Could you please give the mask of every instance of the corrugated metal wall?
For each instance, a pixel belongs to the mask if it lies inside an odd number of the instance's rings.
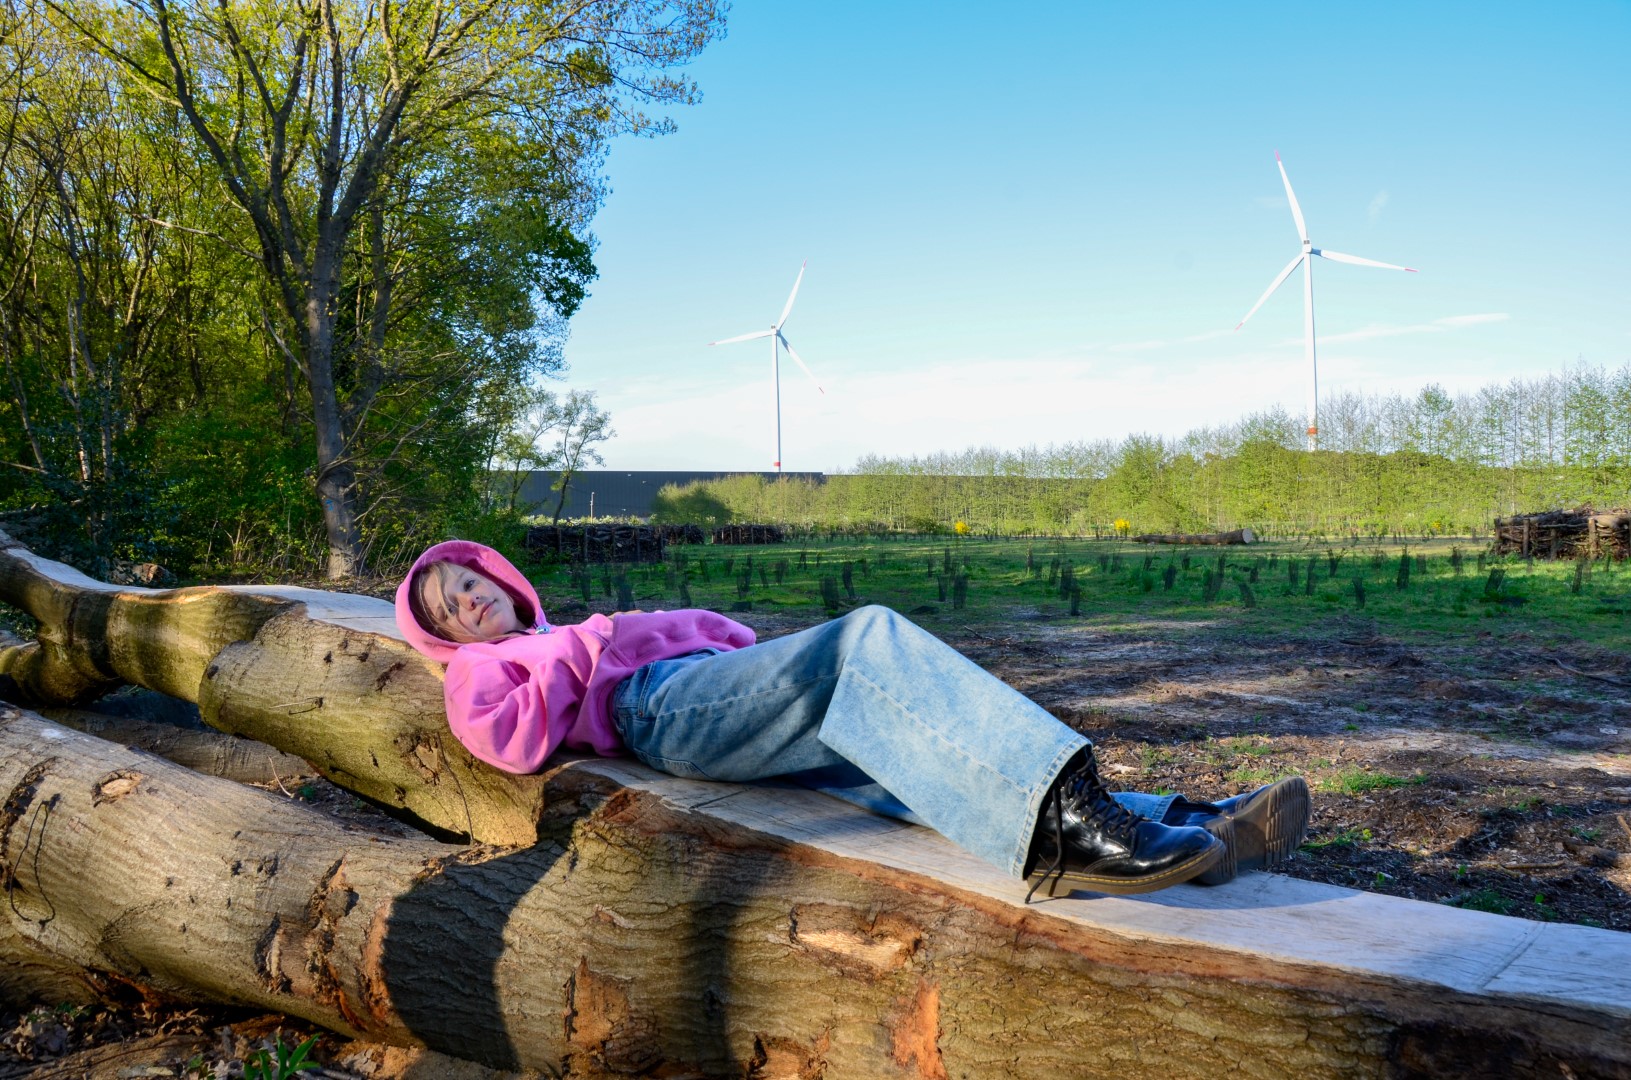
[[[591,470],[574,473],[561,518],[590,517],[592,497],[594,516],[643,517],[651,514],[656,493],[667,484],[682,484],[731,476],[758,475],[773,481],[777,476],[806,482],[825,483],[825,473],[750,473],[709,471],[635,471]],[[519,502],[532,513],[552,516],[558,495],[550,489],[560,473],[552,471],[534,471],[524,481]]]

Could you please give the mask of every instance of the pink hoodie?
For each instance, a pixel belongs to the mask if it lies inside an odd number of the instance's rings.
[[[489,547],[466,541],[448,541],[425,550],[395,594],[396,621],[409,645],[447,667],[444,694],[450,729],[476,757],[507,772],[538,772],[558,746],[589,750],[609,757],[623,749],[611,719],[610,697],[615,685],[645,664],[709,648],[728,651],[755,643],[753,630],[711,611],[695,610],[591,616],[581,624],[551,627],[544,618],[535,589],[511,563]],[[520,622],[537,628],[534,633],[488,642],[461,644],[447,641],[418,624],[407,600],[414,572],[434,560],[445,560],[477,570],[504,587],[512,596]]]

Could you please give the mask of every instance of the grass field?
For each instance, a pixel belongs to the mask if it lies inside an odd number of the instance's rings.
[[[1631,727],[1624,704],[1631,689],[1631,564],[1493,560],[1468,540],[1349,545],[1280,542],[1246,547],[1149,547],[1122,540],[987,540],[963,537],[674,548],[664,565],[548,569],[536,577],[548,612],[563,624],[597,611],[695,606],[730,612],[766,637],[797,630],[861,603],[880,603],[901,611],[1092,739],[1113,786],[1219,798],[1295,773],[1307,777],[1316,795],[1309,842],[1281,871],[1333,884],[1525,917],[1631,930]]]
[[[910,614],[932,627],[944,619],[983,629],[1014,620],[1085,619],[1100,627],[1123,619],[1175,621],[1233,633],[1319,632],[1319,627],[1361,619],[1393,637],[1424,643],[1478,633],[1524,633],[1535,643],[1576,643],[1619,651],[1631,647],[1631,566],[1602,560],[1586,563],[1490,558],[1469,541],[1326,545],[1284,542],[1241,547],[1156,547],[1115,540],[1005,540],[914,538],[731,547],[674,546],[666,564],[623,568],[555,569],[540,578],[554,610],[583,603],[591,610],[618,610],[620,574],[637,608],[689,606],[819,617],[862,603],[879,603]]]

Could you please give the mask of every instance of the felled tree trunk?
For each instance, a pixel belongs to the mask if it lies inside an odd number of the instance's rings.
[[[297,777],[313,775],[315,771],[304,759],[277,750],[255,740],[208,730],[198,730],[134,717],[114,715],[90,709],[56,707],[39,709],[40,715],[63,726],[151,753],[203,774],[247,784],[282,783]]]
[[[1217,546],[1250,544],[1256,542],[1255,533],[1249,527],[1228,532],[1207,534],[1142,534],[1131,537],[1133,542],[1184,545],[1206,545]]]
[[[1197,943],[1185,925],[1250,935],[1253,916],[1235,897],[1203,920],[1177,906],[1165,933],[1081,920],[1090,903],[1027,907],[966,882],[941,880],[948,848],[925,830],[886,825],[927,858],[919,871],[779,838],[715,812],[726,789],[667,779],[627,788],[596,762],[560,766],[542,843],[523,850],[464,849],[346,829],[293,802],[207,777],[11,710],[0,710],[0,875],[10,901],[0,912],[0,997],[87,1001],[120,984],[150,993],[274,1009],[372,1040],[416,1044],[498,1068],[535,1068],[574,1076],[899,1077],[1350,1075],[1624,1076],[1631,1067],[1620,969],[1560,970],[1548,963],[1531,981],[1541,989],[1586,980],[1599,992],[1593,1009],[1513,985],[1498,994],[1457,990],[1407,971],[1412,948],[1393,927],[1381,960],[1330,963],[1287,954],[1296,932],[1264,951]],[[1563,944],[1551,956],[1613,963],[1612,933],[1550,926]],[[1423,931],[1437,971],[1462,979],[1474,962],[1438,925]],[[793,792],[778,817],[811,808],[851,820],[860,813],[808,792]],[[1542,955],[1493,947],[1503,981]],[[1278,923],[1306,921],[1295,902],[1274,909]],[[1353,926],[1333,909],[1323,928],[1339,935]],[[1116,912],[1169,911],[1121,901]],[[1473,915],[1420,905],[1438,919]]]
[[[511,846],[533,843],[544,794],[538,777],[511,776],[479,763],[449,734],[445,717],[440,668],[400,640],[390,603],[368,597],[291,587],[206,587],[160,590],[115,586],[95,581],[65,565],[41,558],[0,532],[0,600],[22,608],[39,621],[38,641],[0,648],[0,677],[9,680],[8,697],[29,704],[77,706],[127,682],[199,704],[203,720],[218,730],[253,738],[308,761],[327,778],[382,805],[397,809],[436,833]]]

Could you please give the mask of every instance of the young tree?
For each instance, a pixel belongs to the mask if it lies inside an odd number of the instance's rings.
[[[473,154],[547,171],[558,183],[559,219],[583,221],[599,199],[598,171],[607,139],[618,132],[659,133],[669,126],[640,112],[641,105],[689,101],[694,87],[668,70],[696,55],[723,27],[718,0],[496,0],[470,5],[353,0],[229,0],[199,5],[157,0],[46,0],[49,8],[125,71],[133,84],[177,108],[254,237],[255,255],[274,304],[266,325],[305,384],[316,448],[315,487],[328,537],[330,578],[361,571],[359,441],[394,373],[382,356],[399,278],[391,256],[391,216],[400,185],[438,176]]]
[[[552,521],[558,524],[573,476],[586,460],[602,465],[603,459],[593,445],[613,438],[616,433],[610,426],[610,416],[596,406],[594,392],[573,391],[553,409],[551,428],[556,432],[555,442],[548,456],[561,472],[552,488],[559,493]]]
[[[532,471],[553,469],[557,463],[555,448],[545,444],[544,439],[559,422],[561,407],[554,393],[543,386],[525,385],[514,389],[483,396],[490,406],[482,412],[490,437],[487,459],[487,508],[492,509],[500,505],[509,512],[531,512],[535,505],[518,506],[521,489]]]

